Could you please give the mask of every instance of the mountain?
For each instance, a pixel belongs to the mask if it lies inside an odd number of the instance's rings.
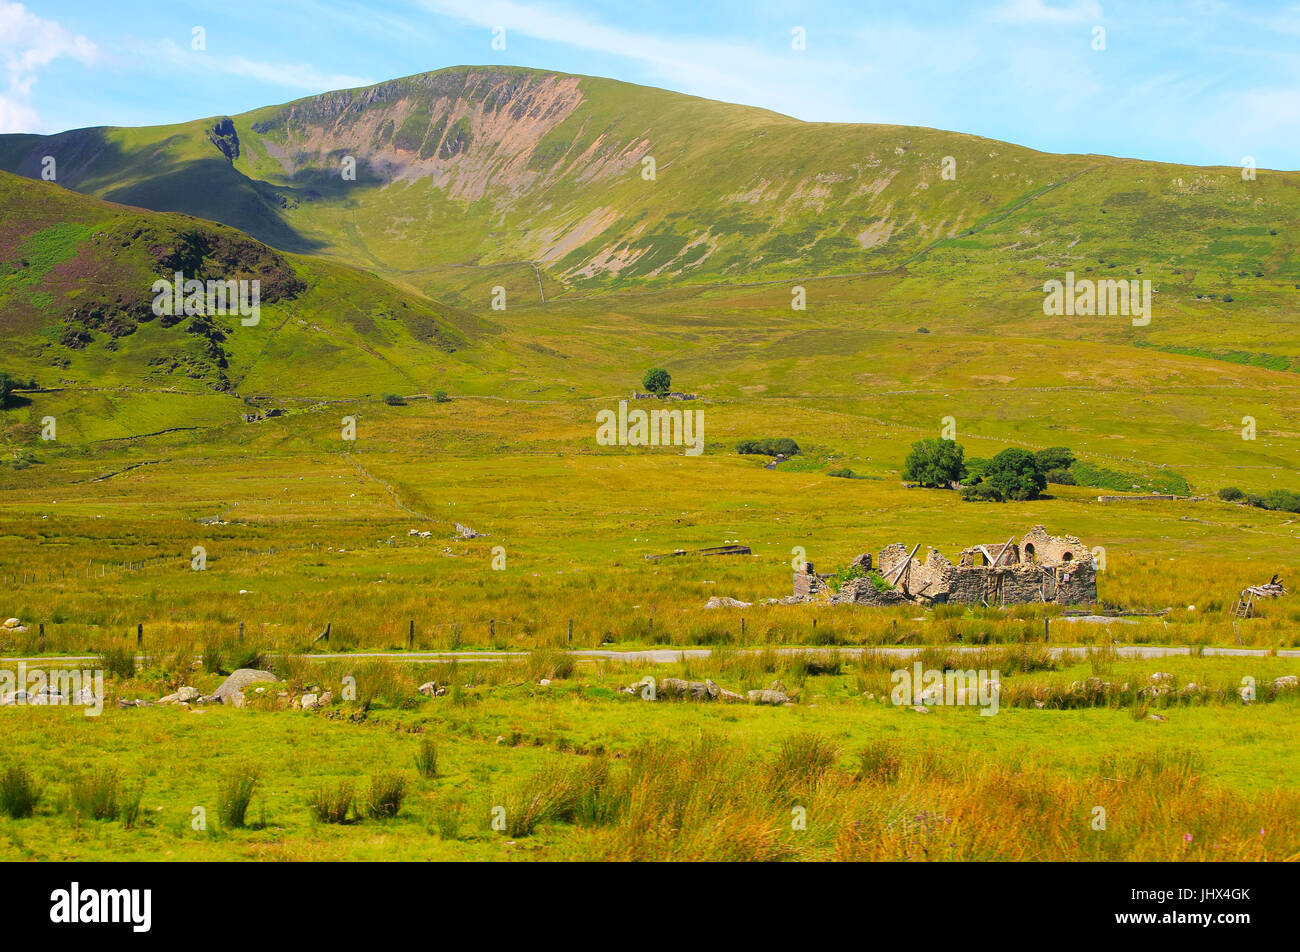
[[[85,129],[48,136],[0,136],[0,176],[0,369],[47,388],[31,408],[6,412],[0,442],[23,446],[46,411],[89,442],[193,429],[197,448],[222,426],[233,446],[243,446],[242,414],[353,401],[390,417],[388,438],[491,453],[589,446],[591,411],[636,387],[646,367],[668,366],[676,385],[709,400],[711,441],[784,435],[875,460],[865,470],[896,468],[899,442],[933,434],[951,416],[977,456],[1009,445],[1070,445],[1092,464],[1125,473],[1198,475],[1256,485],[1259,473],[1296,467],[1290,432],[1300,401],[1300,336],[1294,333],[1300,290],[1300,173],[1183,167],[1096,156],[1055,156],[961,134],[909,127],[804,123],[768,112],[590,77],[493,67],[457,68],[169,127]],[[152,315],[150,285],[180,262],[200,277],[258,277],[269,292],[258,328],[229,316],[171,322]],[[1103,313],[1047,313],[1044,282],[1150,282],[1150,321]],[[410,428],[380,398],[440,391],[471,398],[434,412],[436,433]],[[1239,435],[1246,415],[1271,437],[1244,444]],[[38,180],[53,156],[56,184]]]
[[[1051,155],[973,136],[912,127],[807,123],[772,113],[603,79],[505,67],[457,67],[248,112],[164,127],[82,129],[51,136],[0,136],[0,167],[36,178],[46,155],[56,157],[59,183],[101,198],[221,221],[283,250],[328,256],[434,292],[482,295],[482,268],[514,268],[551,291],[698,282],[776,280],[877,272],[986,270],[996,284],[1009,272],[1039,285],[1058,266],[1156,276],[1222,293],[1222,283],[1238,277],[1295,283],[1300,277],[1295,237],[1300,225],[1300,174],[1262,171],[1250,182],[1236,168],[1205,169],[1093,156]]]

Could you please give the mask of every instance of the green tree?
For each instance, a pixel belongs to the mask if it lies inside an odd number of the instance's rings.
[[[654,393],[662,397],[671,390],[671,377],[665,369],[656,367],[647,371],[643,379],[643,385],[647,391]]]
[[[914,443],[904,465],[902,476],[904,480],[918,483],[922,486],[947,488],[952,482],[961,480],[966,474],[963,447],[954,441],[941,439],[928,439]]]
[[[1009,448],[999,453],[990,460],[985,473],[985,480],[1005,498],[1011,500],[1027,500],[1037,498],[1047,486],[1047,481],[1035,455],[1027,450],[1016,448]]]
[[[1046,473],[1056,470],[1068,470],[1076,458],[1069,448],[1057,446],[1041,450],[1034,454],[1041,470]]]
[[[0,410],[8,405],[10,396],[17,382],[6,372],[0,371]]]

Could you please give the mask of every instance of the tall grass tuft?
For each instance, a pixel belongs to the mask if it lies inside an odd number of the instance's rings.
[[[8,767],[0,777],[0,807],[12,819],[31,817],[42,795],[25,766],[14,764]]]
[[[314,818],[319,822],[335,824],[348,823],[349,813],[353,811],[355,796],[353,783],[347,779],[332,786],[324,785],[320,786],[309,795],[308,806]]]
[[[261,772],[257,767],[249,764],[237,764],[221,778],[218,789],[218,816],[223,826],[232,829],[243,828],[246,824],[247,811],[254,793],[260,780]]]
[[[400,810],[406,793],[406,777],[399,773],[391,772],[374,775],[371,779],[366,805],[367,815],[373,819],[386,819],[396,816]]]
[[[120,775],[115,768],[105,767],[89,773],[78,774],[73,778],[70,791],[70,808],[79,815],[97,820],[111,820],[117,818],[119,811],[119,801]]]
[[[436,779],[438,772],[438,746],[433,737],[426,735],[422,737],[420,748],[416,755],[415,762],[419,774],[426,779]]]
[[[99,665],[107,674],[125,680],[133,678],[136,673],[136,661],[134,649],[117,645],[108,645],[100,651]]]

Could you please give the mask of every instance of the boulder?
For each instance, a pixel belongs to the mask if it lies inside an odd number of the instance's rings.
[[[418,691],[425,696],[432,697],[442,696],[446,692],[445,688],[439,686],[436,682],[430,681],[419,686]]]
[[[457,523],[455,527],[457,535],[464,539],[472,539],[486,536],[487,534],[478,532],[467,526]]]
[[[1273,682],[1273,687],[1277,692],[1300,689],[1300,678],[1295,675],[1289,675],[1277,678]]]
[[[750,607],[752,603],[747,603],[730,597],[722,596],[714,596],[708,600],[704,607],[706,609],[714,609],[724,607]]]
[[[327,706],[333,702],[333,696],[332,692],[327,690],[319,696],[319,706]]]
[[[7,629],[15,629],[21,627],[21,620],[15,617],[9,617],[3,623],[3,627]]]
[[[313,709],[319,706],[319,695],[313,693],[303,694],[300,700],[300,707],[305,710],[309,709]]]
[[[237,670],[227,677],[215,691],[213,697],[225,703],[227,696],[237,693],[242,694],[243,690],[250,685],[259,682],[278,682],[277,678],[269,672],[261,670],[244,668]]]
[[[192,702],[198,700],[200,695],[197,689],[189,686],[182,686],[176,693],[178,700],[182,702]]]
[[[240,691],[232,691],[220,696],[220,700],[222,704],[240,708],[244,707],[246,702],[245,695]]]

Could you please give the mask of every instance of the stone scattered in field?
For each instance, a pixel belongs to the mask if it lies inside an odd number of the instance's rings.
[[[419,686],[418,691],[425,696],[432,697],[443,696],[446,692],[446,688],[440,686],[435,682],[431,681]]]
[[[457,523],[455,523],[455,531],[459,537],[465,539],[472,539],[486,536],[488,534],[478,532],[467,526]]]
[[[722,596],[715,596],[710,598],[703,608],[708,609],[714,609],[722,607],[750,607],[752,603],[747,603],[730,597]]]
[[[227,705],[242,709],[246,703],[245,695],[239,690],[228,692],[220,696],[220,701],[223,705]]]
[[[7,629],[16,629],[21,627],[21,620],[15,617],[11,617],[4,620],[3,627]]]
[[[303,694],[300,700],[298,706],[305,710],[317,708],[321,706],[318,695],[314,693]]]
[[[279,680],[271,673],[263,670],[243,668],[237,670],[227,677],[212,695],[223,703],[228,695],[236,693],[242,694],[243,690],[250,685],[259,682],[275,682]]]
[[[928,707],[921,705],[916,705],[909,708],[917,713],[922,714],[927,714],[931,713]]]
[[[1300,677],[1293,675],[1286,675],[1278,678],[1274,680],[1273,685],[1275,691],[1281,692],[1287,690],[1295,690],[1300,689]]]

